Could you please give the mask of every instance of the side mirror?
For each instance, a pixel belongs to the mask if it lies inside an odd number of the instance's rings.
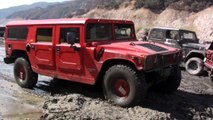
[[[68,32],[66,36],[67,43],[73,45],[74,45],[76,40],[76,36],[74,32]]]

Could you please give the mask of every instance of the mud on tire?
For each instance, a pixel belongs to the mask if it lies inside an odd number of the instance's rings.
[[[170,74],[170,75],[166,81],[161,82],[158,84],[154,86],[153,87],[156,92],[158,92],[170,94],[176,91],[180,85],[181,81],[181,71],[179,67],[177,66],[173,68]]]
[[[14,65],[14,76],[16,81],[18,85],[24,88],[32,88],[36,85],[38,78],[38,74],[32,71],[30,64],[25,58],[17,58]]]
[[[128,107],[133,106],[144,100],[145,97],[147,92],[147,84],[144,77],[143,73],[139,73],[137,72],[132,68],[126,65],[114,65],[107,70],[104,77],[103,85],[103,89],[105,97],[109,99],[119,106]]]

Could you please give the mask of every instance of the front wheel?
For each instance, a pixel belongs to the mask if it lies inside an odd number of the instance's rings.
[[[145,98],[147,90],[147,86],[143,73],[139,73],[130,67],[126,65],[114,65],[107,70],[105,75],[104,77],[103,86],[103,90],[106,98],[107,98],[111,100],[116,104],[120,106],[125,107],[133,106],[137,104],[142,100]]]
[[[156,91],[157,92],[165,93],[170,94],[176,91],[180,85],[181,81],[181,71],[179,67],[178,66],[174,66],[176,67],[172,68],[171,72],[167,80],[159,83],[160,84],[155,85],[154,88]]]
[[[185,68],[188,73],[192,75],[200,75],[203,71],[204,64],[203,63],[202,59],[201,59],[197,57],[191,57],[193,58],[188,59],[185,65]]]
[[[32,71],[30,64],[26,59],[22,58],[17,58],[14,65],[14,76],[16,81],[18,85],[24,88],[32,88],[36,85],[38,78],[38,74]]]

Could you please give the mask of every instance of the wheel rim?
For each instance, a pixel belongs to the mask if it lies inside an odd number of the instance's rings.
[[[119,79],[115,81],[115,83],[114,87],[116,95],[120,97],[126,97],[124,98],[128,97],[130,90],[129,84],[126,80],[122,79]]]
[[[23,65],[18,65],[17,73],[16,73],[18,77],[21,81],[24,81],[26,78],[26,73],[25,69]]]
[[[189,68],[192,70],[197,70],[198,68],[197,62],[195,61],[191,61],[189,64]]]

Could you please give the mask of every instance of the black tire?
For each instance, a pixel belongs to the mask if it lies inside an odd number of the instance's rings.
[[[192,75],[199,75],[203,73],[203,66],[204,68],[203,60],[197,57],[193,57],[189,59],[188,60],[185,65],[185,68],[188,73]]]
[[[170,75],[166,81],[161,82],[154,86],[155,91],[158,92],[169,94],[170,94],[176,91],[180,85],[181,81],[181,71],[179,67],[177,66],[178,67],[174,67],[171,71]]]
[[[25,58],[17,58],[14,65],[14,76],[16,81],[18,85],[24,88],[32,88],[36,85],[38,78],[38,74],[32,71],[30,64]]]
[[[138,74],[135,70],[130,67],[126,65],[114,65],[107,70],[104,77],[103,85],[103,89],[105,97],[112,101],[116,104],[123,107],[128,107],[133,106],[144,100],[145,97],[147,92],[147,84],[144,77],[143,73]],[[123,96],[118,94],[119,91],[121,94],[121,90],[116,90],[116,85],[119,81],[120,80],[128,84],[129,88],[129,89],[125,91],[128,95],[125,96],[124,93]],[[125,90],[125,86],[123,85],[122,84],[119,88],[119,89],[121,88]]]

